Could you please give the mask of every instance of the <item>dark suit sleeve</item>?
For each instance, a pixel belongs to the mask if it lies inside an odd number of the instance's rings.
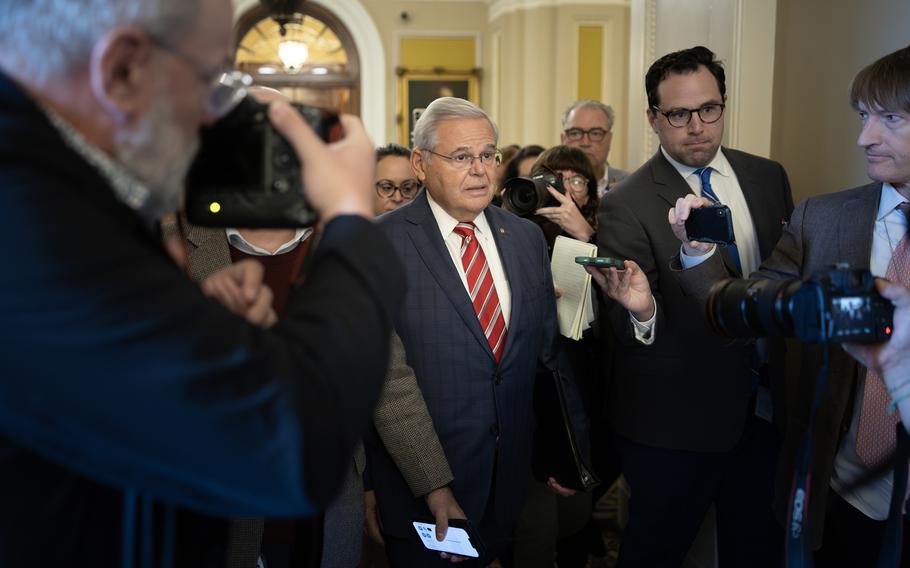
[[[28,233],[16,274],[0,276],[0,338],[4,379],[0,384],[0,433],[18,445],[90,478],[212,514],[297,516],[311,513],[330,500],[348,468],[354,446],[368,427],[387,363],[391,314],[399,308],[404,283],[401,265],[382,232],[363,218],[339,217],[328,224],[306,283],[291,295],[285,317],[269,331],[248,324],[203,295],[151,241],[130,230],[129,213],[115,207],[95,211],[75,204],[70,212],[48,212],[50,218],[38,229],[16,225]],[[85,225],[81,239],[63,238],[73,226],[70,214]],[[105,241],[101,234],[118,235],[114,243]]]
[[[375,426],[384,446],[407,482],[408,486],[415,497],[423,496],[434,490],[449,484],[454,478],[444,451],[436,433],[431,416],[422,395],[413,370],[407,363],[405,348],[397,334],[393,333],[390,349],[390,360],[385,382],[379,402],[374,415]]]
[[[655,301],[657,310],[654,328],[659,335],[664,315],[661,304],[662,299],[658,282],[659,269],[656,263],[661,259],[655,259],[650,238],[635,212],[623,201],[611,198],[609,192],[601,201],[598,217],[598,231],[597,235],[598,255],[607,256],[621,260],[632,260],[638,264],[648,279]],[[628,345],[641,345],[635,338],[629,311],[616,302],[604,297],[606,315],[619,342]],[[671,259],[664,259],[667,263]]]

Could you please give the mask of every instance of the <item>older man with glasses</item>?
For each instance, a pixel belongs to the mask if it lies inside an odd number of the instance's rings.
[[[595,100],[586,99],[573,102],[566,110],[562,117],[561,144],[581,149],[590,160],[598,181],[598,196],[602,196],[608,190],[628,176],[628,172],[609,166],[608,159],[612,138],[612,129],[615,119],[615,112],[610,106]]]
[[[555,348],[558,331],[552,280],[544,237],[536,225],[491,204],[495,185],[495,168],[500,162],[497,127],[485,112],[468,101],[447,97],[432,101],[415,126],[411,166],[426,189],[410,203],[381,217],[380,223],[406,265],[406,306],[396,314],[395,329],[401,340],[390,371],[387,390],[401,384],[401,377],[411,377],[412,388],[385,394],[377,412],[378,442],[368,444],[373,483],[388,555],[394,566],[432,566],[449,560],[421,546],[411,522],[427,518],[436,520],[436,538],[443,541],[449,518],[467,518],[476,527],[487,548],[481,566],[487,565],[506,545],[524,503],[530,471],[532,432],[532,392],[538,364],[557,369]],[[427,428],[408,427],[415,413],[428,412],[431,418]],[[397,405],[398,412],[386,412],[385,405]]]

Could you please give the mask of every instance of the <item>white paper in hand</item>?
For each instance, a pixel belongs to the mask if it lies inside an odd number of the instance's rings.
[[[467,532],[463,529],[455,527],[449,526],[443,541],[437,541],[435,534],[435,525],[430,523],[416,522],[412,523],[425,547],[431,550],[450,553],[462,556],[476,558],[479,556],[479,552],[472,545]]]

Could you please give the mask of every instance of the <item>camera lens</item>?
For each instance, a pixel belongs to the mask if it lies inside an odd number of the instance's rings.
[[[796,280],[768,280],[728,279],[715,284],[710,291],[707,306],[707,317],[716,333],[731,337],[791,336],[794,332],[792,309],[792,298],[803,282]]]
[[[525,217],[532,215],[540,206],[538,188],[533,180],[526,178],[514,178],[509,180],[505,183],[503,195],[505,205],[507,209],[520,216]]]

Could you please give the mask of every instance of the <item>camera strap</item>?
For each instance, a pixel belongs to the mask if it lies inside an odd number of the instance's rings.
[[[829,348],[826,336],[821,342],[822,352],[822,362],[817,379],[814,397],[807,423],[808,425],[801,442],[792,483],[785,529],[785,555],[787,568],[813,568],[814,561],[808,535],[808,522],[809,502],[812,478],[811,473],[812,456],[814,452],[813,433],[813,426],[826,389],[828,376]]]

